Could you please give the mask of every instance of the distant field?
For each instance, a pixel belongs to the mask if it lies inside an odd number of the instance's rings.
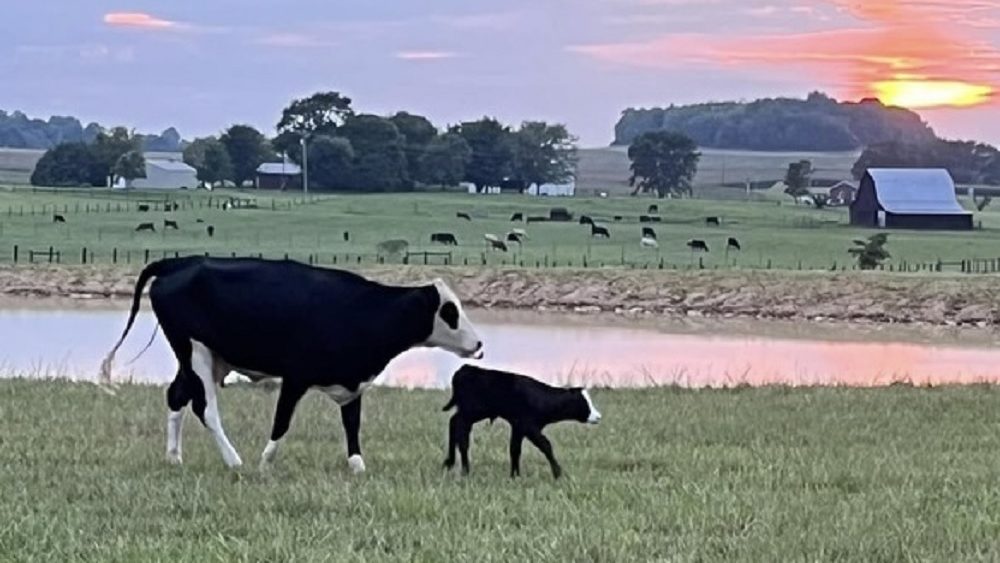
[[[45,152],[38,150],[22,149],[0,148],[0,185],[21,184],[29,184],[31,175],[37,162]]]
[[[472,474],[465,478],[442,471],[447,415],[439,411],[446,393],[376,388],[366,393],[361,437],[368,473],[356,477],[347,472],[340,418],[329,400],[316,394],[305,397],[269,476],[255,468],[269,431],[275,396],[242,389],[224,389],[219,398],[226,430],[248,465],[236,473],[225,469],[208,433],[189,413],[184,422],[184,467],[169,466],[164,460],[164,388],[126,386],[113,398],[89,384],[0,380],[0,418],[3,422],[3,446],[0,450],[0,559],[16,561],[755,561],[987,561],[1000,559],[1000,490],[996,482],[1000,433],[1000,395],[995,387],[854,389],[594,390],[593,397],[604,418],[596,428],[564,423],[546,430],[568,477],[554,482],[542,455],[525,444],[521,479],[508,478],[506,423],[478,425],[471,447]]]
[[[451,251],[455,263],[536,266],[617,266],[646,267],[689,268],[701,261],[706,269],[736,265],[753,268],[827,269],[851,264],[847,251],[853,240],[874,232],[849,227],[845,209],[815,210],[785,202],[729,202],[705,200],[657,200],[649,198],[539,198],[511,195],[426,194],[336,195],[305,205],[291,196],[270,192],[114,192],[102,189],[49,192],[28,190],[0,191],[0,261],[10,261],[14,244],[22,250],[53,247],[63,253],[63,262],[79,263],[84,246],[98,263],[109,263],[114,249],[133,262],[148,249],[153,257],[167,253],[257,254],[279,258],[286,253],[303,261],[311,254],[325,264],[347,260],[375,263],[378,243],[394,238],[408,241],[411,251]],[[891,232],[888,247],[896,264],[1000,257],[1000,213],[989,211],[975,215],[984,229],[965,233],[907,231]],[[586,214],[610,227],[611,240],[591,238],[589,228],[575,223],[511,224],[512,212],[545,216],[552,206],[564,206],[577,215]],[[664,222],[653,226],[659,237],[660,249],[641,249],[639,217],[652,202],[658,204]],[[483,238],[484,233],[503,235],[512,227],[526,228],[530,238],[521,250],[513,243],[509,253],[488,251]],[[227,196],[258,197],[260,209],[224,210],[206,207],[210,197],[216,207]],[[140,213],[134,207],[137,202],[161,201],[168,196],[186,205],[181,211]],[[457,248],[430,244],[431,233],[453,232],[461,243]],[[705,240],[712,251],[707,255],[693,256],[685,244],[691,237]],[[726,241],[729,236],[739,238],[744,251],[725,253]],[[149,221],[156,223],[158,233],[135,233],[136,225]],[[178,222],[181,230],[163,232],[162,221],[167,216]],[[67,217],[65,225],[52,223],[53,206]],[[722,217],[722,227],[705,226],[706,216]],[[207,223],[216,226],[216,236],[210,239],[204,230]],[[472,222],[455,218],[458,211],[472,214]],[[399,262],[399,256],[388,256],[388,262]]]
[[[815,177],[824,179],[851,180],[851,169],[859,156],[859,152],[831,153],[805,153],[759,152],[701,149],[702,155],[695,180],[696,194],[702,197],[726,196],[716,188],[725,184],[778,180],[783,179],[789,163],[809,159],[816,169]],[[630,175],[626,148],[621,147],[582,149],[579,153],[577,188],[587,195],[592,195],[599,190],[614,193],[631,192],[627,182]],[[731,197],[739,197],[740,190],[725,190],[725,192],[736,191]]]

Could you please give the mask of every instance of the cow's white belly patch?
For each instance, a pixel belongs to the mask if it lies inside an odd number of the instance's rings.
[[[371,386],[371,380],[360,384],[357,391],[352,392],[345,387],[340,385],[324,386],[315,387],[320,391],[330,397],[333,401],[342,406],[349,403],[364,393],[365,390]]]

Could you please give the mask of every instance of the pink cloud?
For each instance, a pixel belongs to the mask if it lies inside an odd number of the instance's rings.
[[[150,14],[141,12],[111,12],[104,15],[103,20],[105,24],[116,27],[122,27],[148,29],[168,29],[177,27],[179,23],[156,17]]]
[[[403,51],[395,53],[395,57],[402,60],[420,61],[437,60],[449,59],[458,57],[457,53],[441,51]]]

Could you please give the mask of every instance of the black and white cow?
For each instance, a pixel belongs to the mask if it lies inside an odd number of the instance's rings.
[[[454,375],[452,381],[453,396],[442,410],[457,409],[450,421],[448,451],[444,466],[450,470],[456,462],[456,451],[460,454],[463,472],[468,473],[470,469],[468,453],[472,426],[481,420],[501,418],[511,425],[510,447],[511,478],[520,474],[521,443],[526,438],[546,456],[555,478],[559,478],[563,471],[555,458],[551,444],[541,431],[548,425],[563,421],[574,421],[596,424],[602,419],[587,390],[582,388],[557,388],[523,375],[464,364]]]
[[[111,362],[135,321],[144,286],[154,277],[148,293],[155,315],[179,363],[178,373],[168,389],[167,458],[180,464],[182,411],[188,403],[214,438],[227,467],[239,467],[243,462],[223,430],[215,390],[231,370],[253,381],[282,380],[271,435],[261,457],[261,468],[269,467],[289,427],[296,404],[310,388],[324,392],[339,405],[347,441],[348,465],[355,472],[365,471],[359,441],[362,394],[393,358],[412,347],[439,347],[463,357],[481,357],[483,344],[452,290],[441,279],[420,287],[386,286],[345,271],[318,268],[291,261],[190,257],[153,262],[143,270],[137,281],[130,315],[123,335],[102,364],[102,381],[110,382]]]

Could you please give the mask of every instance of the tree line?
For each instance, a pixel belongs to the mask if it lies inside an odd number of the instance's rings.
[[[46,120],[31,118],[19,111],[9,113],[0,109],[0,147],[27,149],[48,149],[63,143],[93,143],[100,132],[107,130],[97,123],[92,122],[85,126],[76,118],[67,116],[53,116]],[[147,151],[177,152],[183,148],[183,142],[179,133],[172,127],[165,130],[160,134],[136,135],[141,149]]]
[[[877,100],[867,99],[857,103],[839,102],[820,92],[814,92],[805,99],[762,99],[747,103],[739,102],[714,103],[642,109],[629,108],[625,110],[615,128],[615,145],[631,145],[636,138],[645,133],[665,130],[678,132],[692,138],[700,147],[743,150],[844,151],[893,141],[927,142],[935,138],[934,132],[917,113],[905,109],[885,106]]]
[[[402,111],[387,117],[354,111],[351,99],[337,92],[320,92],[308,97],[294,100],[284,109],[273,139],[249,125],[233,125],[217,136],[196,139],[184,147],[183,160],[197,170],[198,180],[211,184],[230,182],[241,186],[253,180],[260,163],[280,161],[283,155],[299,165],[307,161],[309,189],[370,192],[414,190],[419,186],[455,186],[464,181],[475,185],[480,192],[496,186],[522,192],[534,185],[568,182],[575,175],[576,141],[564,125],[529,120],[514,128],[488,116],[439,129],[426,117]],[[31,183],[49,185],[104,185],[108,176],[130,179],[135,171],[123,166],[116,170],[117,159],[137,148],[138,136],[116,128],[114,138],[119,140],[115,163],[97,154],[107,146],[108,133],[100,132],[92,142],[59,143],[41,159]]]

